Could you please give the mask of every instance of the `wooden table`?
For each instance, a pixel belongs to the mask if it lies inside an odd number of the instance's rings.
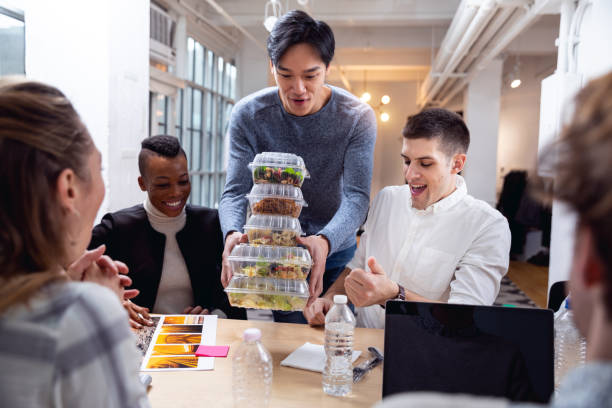
[[[375,402],[381,399],[382,381],[382,364],[375,368],[358,383],[353,385],[353,392],[347,397],[330,397],[322,391],[322,375],[315,372],[280,366],[280,362],[297,348],[306,342],[323,344],[324,332],[322,328],[312,328],[306,325],[296,324],[218,319],[216,345],[230,345],[230,350],[227,358],[216,358],[214,371],[151,372],[153,380],[148,394],[152,407],[183,407],[187,408],[204,407],[233,407],[232,390],[232,373],[231,358],[239,345],[243,331],[250,327],[258,327],[262,332],[262,342],[272,355],[274,365],[270,407],[341,407],[345,406],[358,407],[369,407]],[[383,330],[358,328],[355,332],[355,349],[363,351],[356,363],[360,363],[369,356],[367,346],[375,346],[383,350]]]

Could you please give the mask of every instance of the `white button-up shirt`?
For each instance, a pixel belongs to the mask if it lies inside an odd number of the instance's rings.
[[[465,180],[457,175],[457,189],[447,197],[420,211],[412,207],[409,185],[387,187],[378,193],[371,206],[357,252],[347,266],[351,269],[359,268],[370,271],[365,261],[373,255],[390,279],[400,284],[408,290],[429,299],[452,303],[492,305],[499,291],[501,279],[507,272],[511,239],[508,223],[504,216],[485,202],[468,195]],[[357,308],[357,325],[364,327],[384,328],[385,311],[379,305]]]

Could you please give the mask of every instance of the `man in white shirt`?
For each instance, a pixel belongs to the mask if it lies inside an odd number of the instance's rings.
[[[384,328],[384,311],[382,307],[387,300],[397,298],[414,301],[430,301],[491,305],[499,292],[501,278],[507,273],[511,237],[507,221],[499,212],[486,203],[468,195],[465,181],[458,173],[464,168],[469,142],[469,131],[460,116],[443,109],[429,109],[409,118],[403,132],[404,137],[401,156],[404,161],[404,174],[407,185],[386,187],[374,198],[357,252],[342,274],[327,292],[303,312],[310,325],[324,324],[324,315],[332,305],[333,294],[345,293],[356,307],[358,326]]]

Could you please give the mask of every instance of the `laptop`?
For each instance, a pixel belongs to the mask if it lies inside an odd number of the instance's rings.
[[[468,394],[501,397],[514,401],[548,402],[553,390],[553,311],[540,309],[395,301],[389,301],[386,305],[383,382],[383,397],[397,393],[419,391]]]

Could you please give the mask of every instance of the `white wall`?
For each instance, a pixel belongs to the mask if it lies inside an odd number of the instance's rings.
[[[403,175],[403,161],[400,156],[403,138],[401,132],[406,122],[407,116],[417,112],[416,99],[417,81],[396,83],[384,82],[368,83],[367,89],[372,96],[372,104],[377,105],[384,93],[390,96],[391,102],[376,112],[378,120],[377,124],[378,129],[374,155],[374,164],[370,196],[371,201],[381,189],[390,185],[402,185],[405,181]],[[391,119],[387,122],[381,122],[380,117],[380,111],[388,112]],[[353,90],[358,96],[364,92],[363,84],[358,84]]]
[[[499,124],[502,69],[502,60],[494,59],[487,67],[478,73],[468,85],[465,96],[465,121],[470,131],[470,145],[467,156],[468,157],[463,174],[465,178],[469,193],[476,198],[483,200],[495,207],[496,200],[496,183],[497,147]]]
[[[236,61],[238,73],[237,82],[237,100],[263,88],[268,87],[268,79],[269,65],[267,52],[258,46],[251,40],[241,35],[241,41]],[[257,39],[264,45],[267,39],[267,32],[262,25],[262,29],[251,29],[250,32],[255,33]]]
[[[556,65],[556,55],[548,56],[520,56],[520,77],[522,82],[520,87],[512,89],[509,85],[510,81],[508,74],[513,70],[516,60],[514,56],[508,57],[504,63],[504,73],[501,92],[501,103],[499,119],[499,131],[497,157],[497,193],[501,190],[504,175],[513,170],[526,170],[531,174],[535,171],[537,162],[540,103],[540,91],[542,78],[550,73]]]
[[[136,179],[138,170],[134,155],[140,141],[147,136],[148,96],[149,0],[89,2],[78,0],[57,0],[52,2],[41,0],[30,0],[24,6],[26,29],[26,76],[56,86],[68,96],[81,116],[103,156],[104,177],[107,188],[107,194],[99,213],[121,208],[141,201],[143,196],[137,185]]]

